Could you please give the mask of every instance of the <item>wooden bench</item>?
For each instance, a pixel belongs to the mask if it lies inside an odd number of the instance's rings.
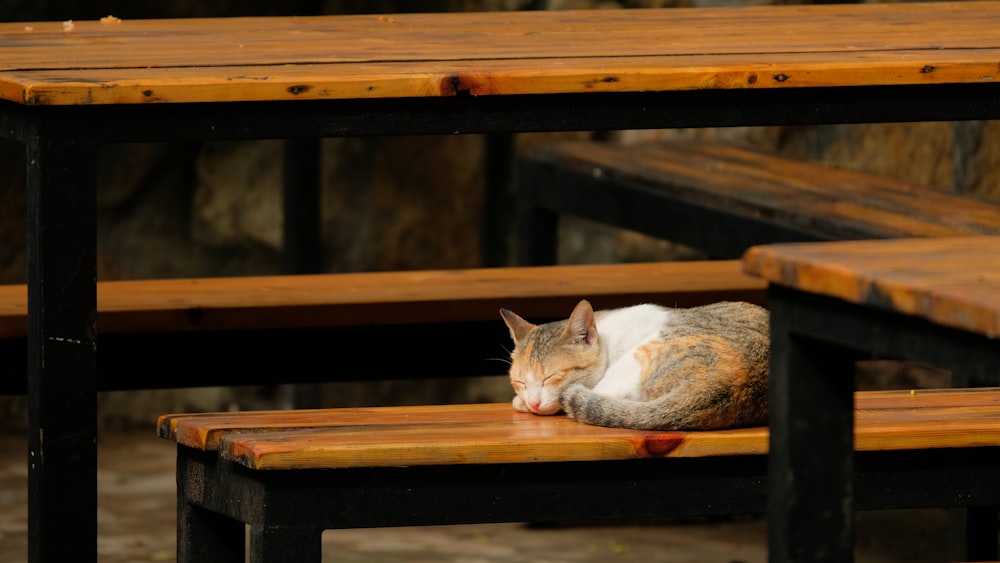
[[[648,432],[585,426],[562,416],[543,417],[516,412],[507,404],[488,404],[166,415],[158,420],[158,435],[178,443],[178,562],[244,562],[245,524],[250,526],[250,560],[256,563],[271,561],[320,561],[323,529],[501,522],[647,518],[664,516],[763,513],[767,502],[768,430],[762,427],[708,432]],[[986,505],[1000,503],[996,477],[1000,464],[1000,389],[860,392],[856,397],[857,498],[861,509]]]
[[[973,237],[765,245],[751,248],[743,259],[746,271],[769,281],[768,303],[771,314],[771,503],[769,517],[772,553],[790,560],[810,559],[802,554],[825,552],[835,560],[849,560],[853,552],[852,537],[853,508],[850,394],[853,388],[852,350],[930,363],[953,372],[953,385],[1000,383],[1000,237]],[[969,542],[963,560],[997,559],[997,507],[995,500],[970,517],[989,539]],[[971,404],[966,406],[964,417],[980,417],[985,429],[994,419]],[[990,496],[1000,491],[1000,482],[992,482]]]
[[[721,300],[744,300],[763,304],[765,283],[741,272],[739,261],[720,262],[656,263],[247,277],[102,282],[98,284],[99,389],[141,389],[211,385],[240,385],[313,382],[355,378],[370,379],[482,375],[503,373],[507,365],[492,358],[505,357],[510,336],[499,317],[499,307],[507,307],[538,320],[564,318],[580,298],[590,298],[598,307],[617,307],[648,301],[671,306],[689,306]],[[0,380],[0,393],[24,392],[24,353],[28,295],[24,285],[0,286],[0,352],[9,364]],[[392,343],[392,354],[380,353],[373,358],[360,354],[338,354],[336,367],[330,364],[332,350],[366,350],[383,339]],[[437,361],[445,353],[447,362]],[[142,376],[135,375],[140,364]]]
[[[517,160],[518,228],[518,261],[523,264],[556,264],[558,214],[566,213],[688,245],[717,258],[737,258],[751,245],[780,242],[956,236],[1000,234],[1000,204],[949,194],[873,175],[827,167],[819,164],[774,156],[722,144],[661,141],[628,145],[599,142],[565,142],[542,145]]]

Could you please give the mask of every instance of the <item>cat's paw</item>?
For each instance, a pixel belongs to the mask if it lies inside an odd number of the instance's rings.
[[[512,402],[512,405],[515,410],[521,412],[530,413],[531,411],[525,402],[520,395],[516,395]]]
[[[560,401],[563,411],[571,418],[576,418],[575,414],[580,404],[579,394],[588,392],[588,389],[583,385],[578,383],[568,386],[563,392],[560,397]]]

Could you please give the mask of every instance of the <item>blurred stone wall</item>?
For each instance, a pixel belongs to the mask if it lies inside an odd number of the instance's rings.
[[[278,141],[116,145],[101,147],[99,155],[99,279],[116,279],[269,274],[282,272],[281,187],[282,143]],[[486,138],[474,136],[327,139],[322,142],[322,269],[329,272],[474,267],[486,263],[481,236],[486,214]],[[614,132],[612,139],[627,143],[660,136],[723,140],[761,150],[889,176],[942,190],[1000,200],[1000,126],[995,123],[922,123],[906,124]],[[124,19],[145,17],[226,16],[261,14],[523,9],[616,8],[764,3],[702,0],[612,2],[543,0],[339,1],[302,0],[286,4],[259,0],[95,0],[79,2],[60,0],[0,1],[0,21],[87,19],[113,14]],[[101,409],[103,424],[149,426],[156,415],[167,411],[289,405],[289,389],[212,389],[102,393]],[[613,262],[697,257],[692,251],[632,233],[578,221],[565,222],[560,253],[561,262]],[[23,283],[25,272],[24,242],[23,151],[19,145],[0,139],[0,283]],[[325,390],[326,404],[348,404],[509,398],[506,383],[494,379],[464,387],[453,381],[337,387]],[[0,428],[20,427],[24,420],[24,398],[0,396]],[[518,135],[517,150],[556,138],[589,136],[585,133]],[[0,360],[0,377],[22,377],[4,371]]]

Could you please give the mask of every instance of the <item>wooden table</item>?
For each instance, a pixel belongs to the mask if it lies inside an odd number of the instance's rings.
[[[28,360],[29,418],[29,560],[95,560],[96,554],[95,147],[101,143],[120,142],[496,132],[981,119],[999,118],[1000,2],[801,6],[631,11],[547,12],[144,21],[0,23],[0,133],[26,144],[29,305]],[[788,521],[790,533],[772,541],[794,541],[796,522]],[[788,547],[772,544],[774,560],[781,560]]]
[[[923,361],[952,370],[954,387],[1000,379],[1000,236],[764,245],[749,249],[744,258],[745,271],[769,281],[768,305],[771,312],[771,452],[770,490],[772,547],[788,546],[787,557],[797,560],[823,559],[819,553],[838,553],[847,558],[854,547],[849,525],[841,524],[853,519],[853,383],[850,351],[874,352],[888,357]],[[996,506],[981,520],[993,528],[990,545],[968,547],[996,558]],[[824,541],[815,543],[779,537],[788,530]],[[842,535],[827,534],[828,528],[839,529]]]

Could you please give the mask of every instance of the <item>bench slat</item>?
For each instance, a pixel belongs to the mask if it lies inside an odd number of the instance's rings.
[[[714,172],[706,190],[722,190],[724,197],[743,197],[765,205],[767,198],[784,195],[793,204],[805,194],[815,201],[845,201],[883,211],[903,211],[908,215],[939,224],[954,224],[961,228],[980,232],[984,229],[994,230],[1000,228],[995,207],[980,200],[913,185],[887,177],[825,166],[809,161],[769,155],[723,144],[705,143],[658,142],[638,145],[637,149],[643,166],[685,166]],[[941,218],[942,205],[950,212]],[[747,181],[753,187],[747,194]],[[762,191],[765,197],[755,196]]]
[[[1000,334],[1000,256],[1000,237],[961,237],[933,239],[905,239],[886,241],[850,241],[826,243],[769,245],[750,248],[743,258],[746,272],[783,286],[921,317],[940,324],[974,332],[993,338]]]
[[[704,432],[653,432],[603,428],[579,424],[563,416],[542,417],[513,411],[509,404],[464,405],[219,413],[161,416],[157,425],[160,436],[194,448],[219,451],[222,456],[255,469],[323,468],[630,459],[653,457],[693,457],[762,454],[768,451],[768,431],[763,427]],[[981,389],[857,392],[856,448],[861,451],[992,446],[1000,446],[1000,388]]]
[[[962,236],[1000,233],[1000,205],[911,185],[884,177],[828,167],[810,162],[767,155],[732,146],[715,144],[658,141],[632,145],[586,142],[555,143],[539,147],[525,160],[535,166],[554,166],[584,177],[595,176],[614,184],[617,194],[627,194],[641,186],[653,192],[719,211],[782,224],[829,239]],[[564,201],[552,201],[547,181],[524,186],[522,195],[559,208]]]
[[[704,262],[651,263],[336,274],[99,282],[98,287],[98,331],[103,334],[122,333],[174,332],[464,322],[499,319],[498,307],[510,308],[532,319],[564,318],[580,298],[588,298],[599,308],[619,307],[649,301],[669,306],[686,306],[724,300],[764,301],[765,282],[742,273],[738,261]],[[0,286],[0,338],[23,337],[26,331],[27,291],[24,285]]]

